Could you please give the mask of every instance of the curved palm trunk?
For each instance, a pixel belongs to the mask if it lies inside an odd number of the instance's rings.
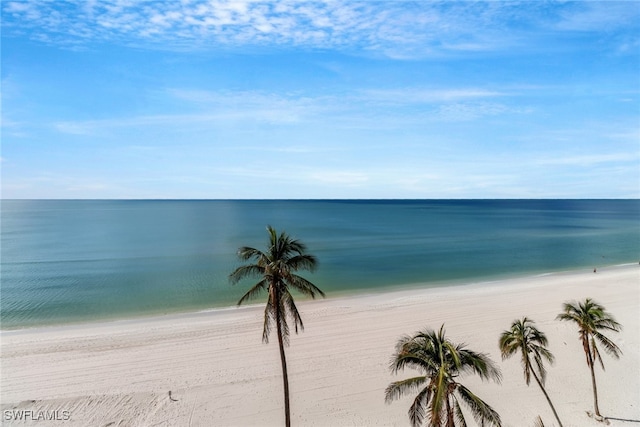
[[[557,421],[559,425],[559,427],[563,427],[562,422],[561,422],[557,413],[545,389],[538,377],[533,369],[531,369],[531,373],[533,374],[534,378],[541,389],[547,401],[550,406]]]
[[[289,387],[286,360],[282,330],[281,325],[281,318],[282,314],[280,311],[280,305],[278,299],[277,291],[273,291],[276,314],[275,319],[277,327],[277,332],[279,347],[283,376],[285,411],[285,426],[290,427],[291,423],[290,416]]]

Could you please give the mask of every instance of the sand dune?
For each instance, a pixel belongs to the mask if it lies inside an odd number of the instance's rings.
[[[547,389],[565,426],[603,425],[585,415],[592,407],[592,394],[589,374],[575,326],[554,320],[564,301],[592,297],[605,306],[625,328],[621,333],[610,335],[625,353],[619,361],[604,355],[606,372],[597,371],[601,412],[608,417],[640,421],[640,269],[637,265],[598,269],[598,273],[576,272],[435,289],[413,289],[381,294],[299,303],[306,328],[304,333],[292,336],[288,353],[294,426],[408,426],[409,398],[386,405],[383,391],[391,381],[414,374],[392,375],[387,368],[398,337],[426,327],[437,328],[443,323],[452,341],[466,342],[471,349],[489,353],[503,371],[502,385],[469,378],[462,381],[499,412],[505,426],[531,426],[540,414],[548,427],[553,424],[553,416],[536,384],[526,387],[518,358],[501,361],[497,344],[498,336],[516,318],[525,315],[535,320],[539,328],[547,333],[557,363],[549,369]],[[261,343],[263,306],[127,321],[1,332],[1,398],[4,425],[136,426],[267,426],[283,424],[282,382],[276,335],[268,346]],[[59,421],[15,421],[11,418],[17,415],[56,417]],[[632,426],[640,423],[611,419],[611,425]]]

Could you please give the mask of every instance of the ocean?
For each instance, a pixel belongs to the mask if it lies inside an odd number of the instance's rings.
[[[231,285],[227,277],[240,263],[235,254],[241,245],[265,249],[268,239],[267,224],[302,241],[319,261],[318,271],[302,274],[332,297],[374,292],[402,287],[452,286],[507,278],[638,262],[640,258],[640,200],[202,200],[2,200],[1,209],[0,328],[11,329],[194,311],[234,306],[253,281]],[[265,296],[254,303],[263,303]]]

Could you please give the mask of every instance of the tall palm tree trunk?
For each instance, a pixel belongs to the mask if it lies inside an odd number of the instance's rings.
[[[557,421],[559,425],[559,427],[563,427],[562,422],[561,422],[557,413],[545,389],[538,377],[533,369],[531,369],[531,372],[533,376],[543,393],[547,401],[550,406]]]
[[[275,299],[275,304],[276,316],[275,320],[277,327],[277,332],[283,376],[285,412],[285,427],[291,427],[290,413],[289,390],[288,378],[286,360],[281,322],[282,313],[280,311],[280,305],[278,299]],[[274,293],[274,297],[278,298],[277,291]]]
[[[593,393],[594,397],[594,407],[596,417],[601,417],[599,410],[597,392],[597,388],[594,367],[594,362],[591,353],[591,348],[587,345],[587,353],[589,365],[591,373]]]

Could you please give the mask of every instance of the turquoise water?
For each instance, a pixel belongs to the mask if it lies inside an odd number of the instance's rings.
[[[1,328],[6,329],[197,310],[234,305],[250,282],[230,286],[227,275],[239,264],[234,253],[242,245],[264,248],[268,239],[265,227],[269,224],[305,242],[321,264],[317,272],[306,276],[332,297],[416,284],[427,286],[474,282],[507,276],[526,275],[640,261],[640,200],[570,200],[334,201],[116,201],[3,200],[1,207]]]

